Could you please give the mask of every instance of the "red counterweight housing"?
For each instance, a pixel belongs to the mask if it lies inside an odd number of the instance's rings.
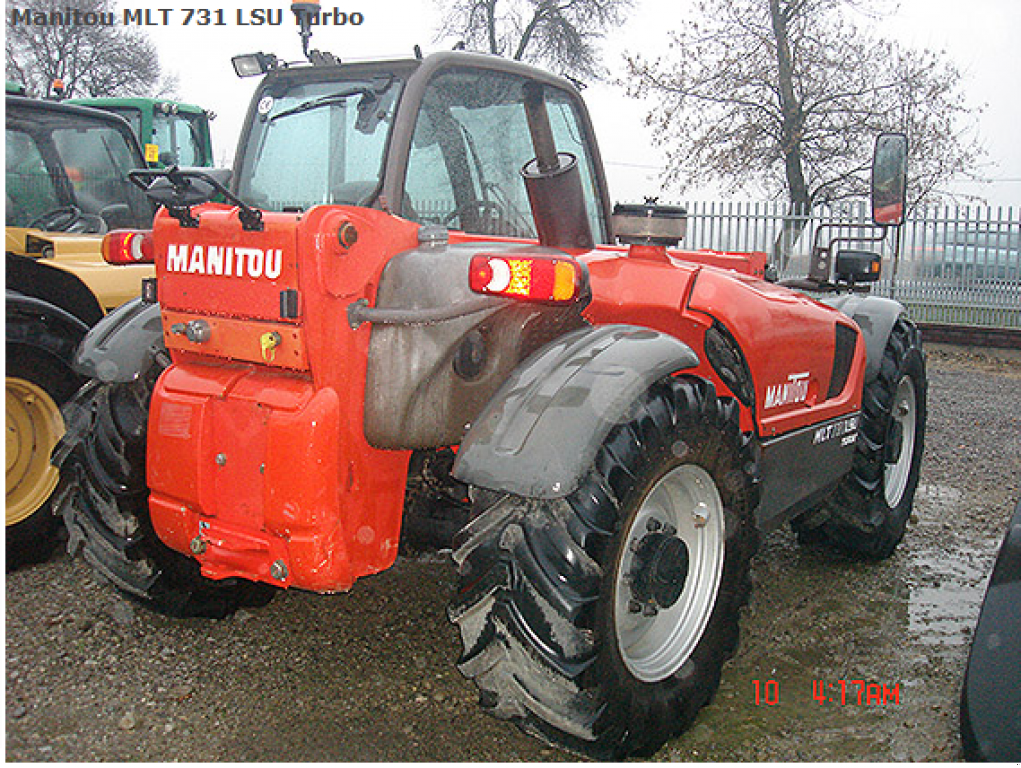
[[[214,579],[238,577],[325,592],[348,589],[356,578],[388,568],[396,557],[409,452],[376,450],[367,443],[362,423],[370,329],[353,331],[347,320],[347,307],[361,298],[373,302],[383,266],[392,255],[416,246],[418,226],[367,208],[320,207],[303,214],[264,213],[262,231],[244,231],[234,208],[211,204],[194,209],[201,225],[187,228],[163,212],[156,218],[154,234],[164,339],[173,361],[154,390],[150,415],[147,466],[152,522],[157,533],[168,546],[199,559],[203,574]]]

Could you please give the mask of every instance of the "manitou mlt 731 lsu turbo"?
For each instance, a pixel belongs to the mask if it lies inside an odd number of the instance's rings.
[[[449,613],[464,642],[458,668],[478,685],[483,708],[561,746],[599,758],[651,753],[688,725],[717,689],[723,663],[736,649],[739,609],[749,595],[749,562],[760,534],[791,521],[801,536],[868,558],[887,556],[904,535],[918,478],[925,420],[926,380],[918,333],[900,305],[858,290],[877,275],[878,255],[819,247],[806,286],[829,294],[821,301],[764,279],[765,255],[676,250],[685,226],[682,210],[648,204],[610,210],[600,158],[584,103],[571,83],[518,63],[484,55],[449,53],[398,61],[346,64],[314,51],[311,64],[284,65],[265,55],[240,58],[238,71],[265,72],[243,130],[230,187],[202,171],[146,171],[134,175],[163,206],[150,233],[119,233],[106,241],[117,256],[153,252],[158,282],[94,329],[79,351],[79,367],[92,378],[67,410],[68,434],[53,455],[62,477],[58,500],[75,549],[122,589],[172,614],[215,616],[266,597],[277,586],[337,593],[394,564],[400,546],[451,546],[461,581]],[[903,215],[904,137],[884,136],[878,146],[876,216],[891,225]]]

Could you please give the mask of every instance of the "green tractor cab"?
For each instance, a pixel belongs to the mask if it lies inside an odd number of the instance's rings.
[[[216,115],[196,105],[162,99],[146,98],[71,98],[68,103],[83,105],[115,113],[127,120],[144,148],[146,161],[150,168],[162,168],[174,165],[192,167],[209,167],[213,165],[213,159],[209,123]]]

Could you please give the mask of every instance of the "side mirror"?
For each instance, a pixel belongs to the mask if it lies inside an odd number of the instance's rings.
[[[880,226],[897,226],[903,223],[906,205],[906,187],[908,142],[906,135],[899,133],[885,133],[879,135],[876,140],[872,170],[871,185],[872,222]]]

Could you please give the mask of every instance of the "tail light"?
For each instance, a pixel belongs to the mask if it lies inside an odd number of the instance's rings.
[[[117,265],[127,265],[154,262],[154,247],[151,230],[114,230],[104,236],[102,247],[103,258],[109,263]]]
[[[530,255],[514,256],[478,255],[473,258],[470,265],[469,284],[471,289],[477,293],[542,302],[565,303],[574,301],[579,295],[583,282],[583,266],[574,260],[549,256]]]

